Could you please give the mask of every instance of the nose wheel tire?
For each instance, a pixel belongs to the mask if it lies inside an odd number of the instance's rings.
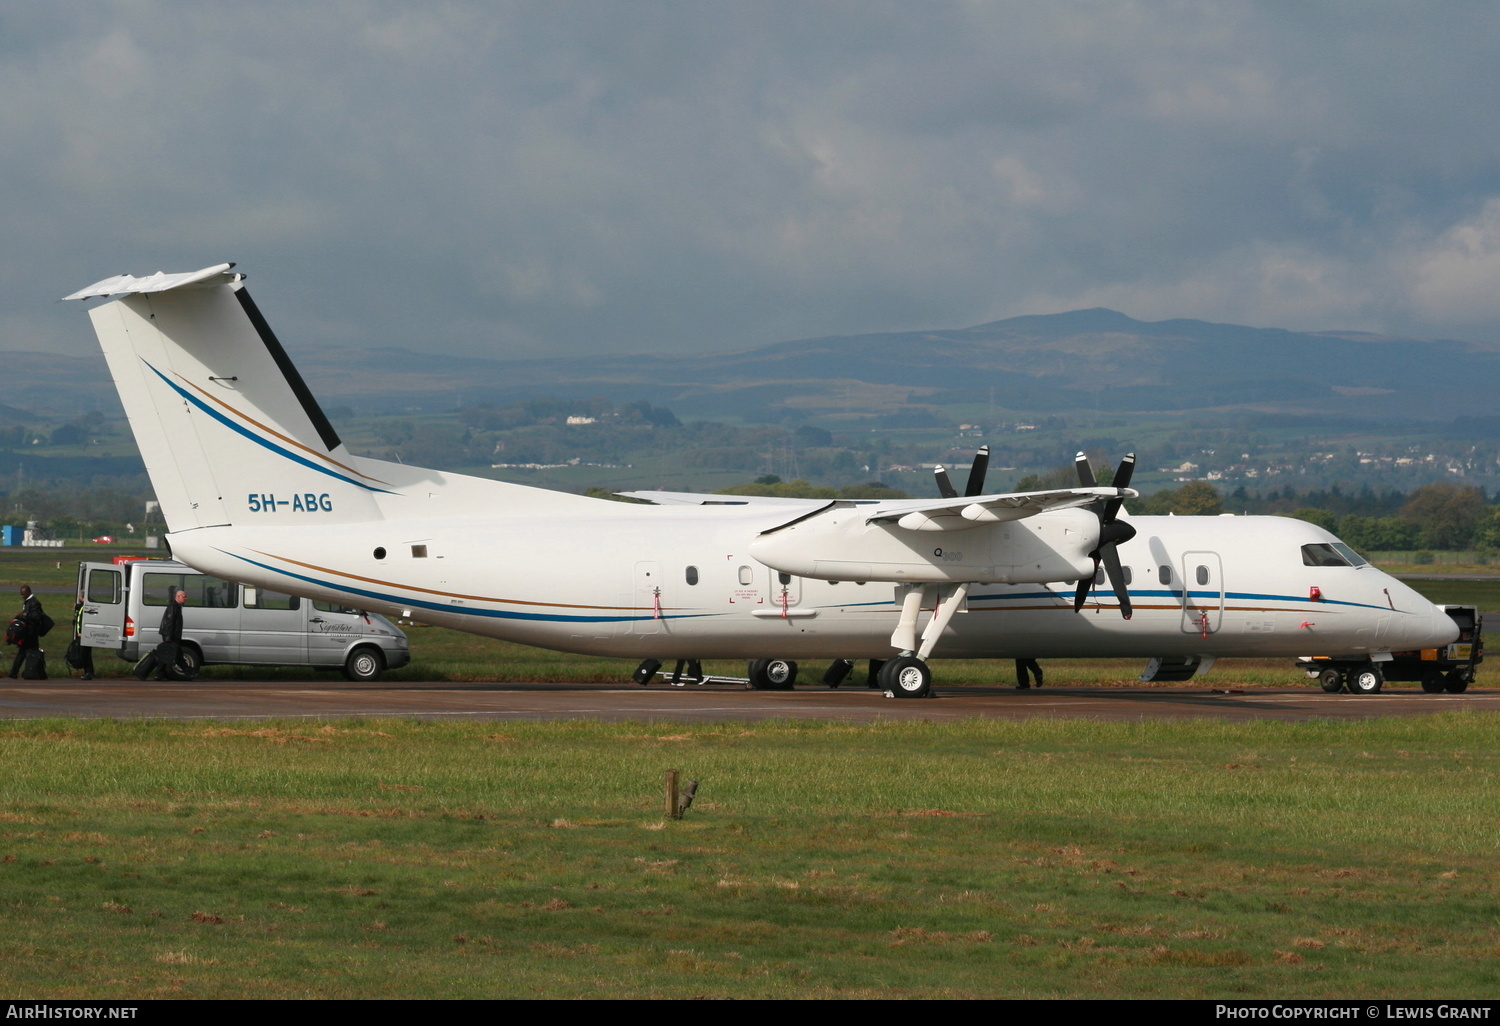
[[[797,675],[798,667],[796,662],[783,659],[760,659],[749,662],[747,674],[751,688],[759,690],[788,690],[793,688]]]
[[[915,657],[903,656],[886,662],[880,669],[880,681],[885,691],[894,697],[907,698],[922,698],[931,694],[932,676],[930,669],[924,661]]]
[[[1379,670],[1373,667],[1356,669],[1349,674],[1348,685],[1351,693],[1368,695],[1378,693],[1382,688],[1384,681],[1383,676]]]

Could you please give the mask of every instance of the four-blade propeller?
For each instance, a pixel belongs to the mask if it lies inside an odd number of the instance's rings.
[[[1135,528],[1118,517],[1123,504],[1123,496],[1093,503],[1087,507],[1100,518],[1100,530],[1098,547],[1089,553],[1094,562],[1095,574],[1078,582],[1074,600],[1075,613],[1081,610],[1096,579],[1101,561],[1117,598],[1123,618],[1131,619],[1133,611],[1117,549],[1118,544],[1131,540],[1136,534]],[[1117,488],[1127,488],[1135,465],[1135,453],[1125,454],[1110,483]],[[1095,476],[1085,454],[1080,451],[1075,458],[1075,465],[1081,484],[1085,487],[1096,486]]]

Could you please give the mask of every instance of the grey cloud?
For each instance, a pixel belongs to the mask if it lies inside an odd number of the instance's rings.
[[[235,258],[260,284],[257,297],[290,342],[357,342],[495,355],[720,349],[809,335],[956,325],[1104,302],[1141,317],[1188,316],[1286,326],[1500,336],[1500,307],[1488,298],[1500,165],[1492,144],[1500,13],[1486,4],[1064,3],[376,3],[215,5],[124,0],[104,5],[10,5],[0,17],[0,232],[0,347],[83,351],[87,326],[54,298],[110,273],[183,269]]]

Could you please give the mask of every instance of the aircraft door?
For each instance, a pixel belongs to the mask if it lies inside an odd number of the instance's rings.
[[[632,601],[633,613],[629,623],[629,633],[637,635],[652,635],[665,633],[666,625],[665,616],[668,610],[666,590],[667,582],[658,561],[637,561],[634,567]]]
[[[1183,606],[1182,629],[1184,633],[1198,633],[1205,637],[1219,630],[1224,606],[1224,589],[1221,561],[1217,553],[1202,551],[1190,551],[1183,554],[1179,565],[1182,573],[1181,592]]]
[[[125,613],[125,600],[123,588],[123,572],[118,566],[86,563],[80,563],[77,594],[84,599],[81,639],[83,646],[114,649],[122,644]]]

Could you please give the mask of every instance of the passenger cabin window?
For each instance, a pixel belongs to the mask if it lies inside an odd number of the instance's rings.
[[[121,599],[121,571],[93,569],[89,571],[87,589],[87,602],[117,604]]]
[[[411,547],[411,554],[413,558],[427,558],[428,553],[426,544],[413,544]]]
[[[693,586],[699,584],[699,569],[695,566],[687,566],[685,569],[685,579],[687,584]]]
[[[196,608],[235,608],[238,597],[238,584],[206,575],[191,574],[145,573],[142,581],[144,605],[161,607],[166,605],[175,591],[180,589],[187,593],[186,606]]]
[[[1199,585],[1208,585],[1210,576],[1209,568],[1205,565],[1199,565],[1196,569],[1195,579]]]
[[[1122,566],[1122,575],[1123,583],[1128,587],[1132,582],[1132,578],[1133,576],[1131,567],[1127,566]]]
[[[246,587],[243,606],[248,609],[281,610],[296,610],[300,608],[300,597],[277,592],[266,589]]]
[[[1303,545],[1301,549],[1303,565],[1317,567],[1336,567],[1361,566],[1366,564],[1366,560],[1342,542],[1320,543]]]
[[[1163,565],[1159,567],[1159,576],[1160,580],[1163,585],[1170,585],[1172,580],[1172,574],[1170,565]]]

